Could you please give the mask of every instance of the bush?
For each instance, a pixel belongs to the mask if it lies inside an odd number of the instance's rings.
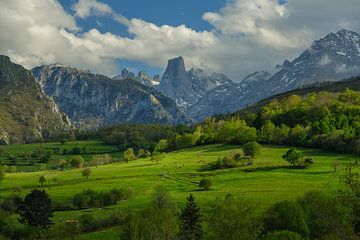
[[[97,226],[97,222],[93,216],[94,215],[89,214],[85,214],[80,216],[79,217],[79,224],[82,231],[83,232],[90,232],[94,230],[96,230]]]
[[[205,191],[209,190],[212,185],[212,181],[211,180],[207,178],[203,178],[201,181],[200,180],[199,187],[203,189]]]
[[[18,196],[14,196],[12,197],[8,197],[4,199],[1,205],[1,209],[11,213],[13,213],[17,211],[22,202],[22,199]]]
[[[250,156],[253,157],[257,155],[261,150],[262,146],[258,143],[254,141],[255,142],[251,142],[244,144],[243,151],[244,149],[244,153],[246,156]]]
[[[83,157],[79,156],[73,156],[72,158],[71,156],[69,163],[71,167],[77,168],[81,168],[83,167],[84,161]]]
[[[78,208],[80,209],[84,209],[89,207],[90,201],[91,200],[89,196],[83,193],[77,193],[79,194],[75,194],[73,198],[73,205]]]

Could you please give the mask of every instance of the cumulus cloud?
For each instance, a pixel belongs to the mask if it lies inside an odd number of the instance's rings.
[[[107,4],[94,0],[79,0],[73,6],[74,15],[68,14],[56,0],[0,0],[1,5],[0,12],[0,52],[8,55],[15,61],[28,67],[57,62],[110,75],[114,74],[119,70],[116,62],[117,58],[140,61],[155,67],[165,67],[168,58],[183,55],[188,67],[198,66],[210,71],[218,71],[226,73],[236,81],[255,70],[268,70],[285,59],[295,57],[315,39],[321,37],[331,31],[336,31],[341,28],[349,28],[356,31],[360,30],[360,23],[356,6],[360,6],[358,0],[317,0],[288,0],[285,5],[276,0],[229,0],[223,8],[218,11],[204,13],[203,20],[208,22],[212,25],[212,29],[208,31],[198,31],[183,25],[175,26],[163,25],[159,26],[138,18],[128,19],[115,11]],[[85,32],[76,25],[76,18],[86,18],[90,16],[104,16],[105,14],[126,27],[130,37],[126,37],[107,32],[101,32],[95,28]]]
[[[101,15],[112,14],[113,12],[111,8],[107,4],[99,2],[95,0],[80,0],[75,4],[73,5],[73,9],[78,17],[85,18],[91,15],[96,15],[100,16]]]

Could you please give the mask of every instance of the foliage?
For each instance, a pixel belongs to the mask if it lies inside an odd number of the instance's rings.
[[[42,187],[46,181],[46,180],[45,176],[42,175],[41,177],[40,175],[39,182]]]
[[[116,204],[118,201],[127,200],[132,195],[132,191],[129,189],[123,188],[119,189],[115,188],[110,191],[106,192],[102,191],[98,192],[90,189],[86,190],[81,193],[79,193],[75,194],[72,200],[74,206],[78,208],[79,209],[84,209],[92,207],[100,207],[112,205]]]
[[[286,230],[298,233],[300,235],[304,238],[308,238],[310,231],[306,221],[305,215],[303,211],[300,207],[296,202],[287,201],[283,201],[276,204],[266,211],[264,218],[264,232],[268,233],[276,231]]]
[[[25,223],[31,226],[41,229],[47,228],[53,223],[50,219],[53,215],[52,205],[51,204],[51,200],[45,190],[34,190],[25,197],[24,201],[21,205],[20,212],[20,222]]]
[[[294,166],[299,163],[300,163],[303,158],[303,154],[299,151],[294,148],[291,148],[281,157],[288,162],[293,166]]]
[[[76,156],[72,156],[69,161],[70,166],[76,168],[82,168],[84,164],[84,158],[82,156],[78,155]]]
[[[164,186],[160,185],[159,185],[155,187],[152,193],[152,207],[156,209],[165,209],[163,208],[173,209],[175,208],[174,201],[173,203],[172,198],[169,192]]]
[[[341,201],[334,196],[332,196],[319,192],[309,192],[299,199],[298,201],[305,214],[306,219],[310,232],[310,239],[319,239],[325,236],[331,236],[337,239],[351,239],[353,235],[352,226],[352,222],[351,209],[340,202]]]
[[[200,181],[199,186],[199,187],[203,189],[205,191],[209,190],[210,189],[212,185],[212,181],[208,178],[204,178]]]
[[[255,206],[251,202],[241,199],[237,199],[230,195],[228,195],[224,200],[218,199],[211,208],[208,223],[209,227],[207,237],[206,239],[219,240],[225,239],[230,240],[246,239],[250,240],[252,239],[256,239],[259,233],[260,229],[260,225],[258,220],[255,216]]]
[[[125,162],[127,162],[131,161],[135,159],[135,156],[133,148],[128,148],[125,152],[124,150],[124,154],[123,158]]]
[[[297,233],[285,230],[281,230],[283,231],[277,231],[269,233],[265,235],[260,239],[262,240],[303,240],[303,238]]]
[[[86,167],[88,168],[84,168],[81,173],[82,173],[82,176],[87,178],[88,179],[92,172],[91,168],[90,168]]]
[[[185,208],[181,211],[180,217],[179,217],[181,222],[180,226],[179,239],[184,240],[198,240],[202,238],[201,218],[200,209],[197,205],[195,201],[195,199],[192,194],[187,198],[187,203]]]
[[[249,142],[245,144],[244,145],[244,154],[247,156],[255,157],[261,150],[261,148],[262,146],[258,143],[254,141],[255,142]]]

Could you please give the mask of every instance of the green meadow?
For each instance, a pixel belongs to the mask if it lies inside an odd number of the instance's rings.
[[[339,173],[334,172],[334,163],[344,163],[355,158],[351,155],[342,155],[315,149],[300,149],[304,155],[313,158],[314,164],[307,169],[293,169],[280,157],[290,148],[275,146],[264,146],[260,154],[256,156],[252,166],[218,170],[207,170],[206,166],[219,158],[234,152],[242,151],[241,146],[219,144],[196,147],[168,153],[158,164],[149,158],[135,160],[128,163],[121,161],[107,165],[92,167],[92,175],[87,179],[81,175],[81,169],[73,169],[64,171],[54,170],[32,172],[8,173],[1,184],[0,197],[5,197],[15,194],[14,189],[21,189],[19,195],[24,196],[36,188],[42,188],[39,184],[39,177],[44,175],[47,180],[43,188],[47,191],[54,202],[71,202],[72,197],[86,189],[103,190],[125,187],[132,189],[134,194],[129,200],[104,208],[55,212],[54,221],[59,222],[75,219],[80,215],[87,213],[93,214],[97,218],[106,218],[117,208],[142,208],[149,205],[154,187],[158,185],[163,185],[169,190],[178,207],[183,207],[187,196],[192,193],[195,197],[200,207],[205,213],[214,200],[218,197],[223,197],[230,193],[239,197],[249,199],[257,204],[260,211],[281,200],[292,200],[311,190],[332,191],[340,188]],[[114,147],[105,146],[98,142],[76,142],[77,145],[86,144],[91,145],[88,152],[97,153],[113,152],[114,160],[119,160],[121,153],[116,151]],[[27,151],[40,146],[49,148],[56,142],[44,145],[13,145],[6,147],[6,151]],[[199,182],[204,176],[212,179],[213,185],[209,191],[202,191],[198,186]],[[104,238],[113,231],[99,232],[88,235],[98,239]]]

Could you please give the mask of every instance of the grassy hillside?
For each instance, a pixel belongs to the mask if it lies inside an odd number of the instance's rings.
[[[106,145],[101,141],[92,140],[94,141],[71,141],[62,143],[58,142],[41,143],[31,144],[16,144],[0,147],[4,152],[0,157],[1,165],[6,165],[11,166],[15,163],[11,160],[11,156],[16,158],[16,165],[17,171],[31,172],[32,171],[49,170],[58,166],[59,160],[71,158],[74,155],[70,152],[76,147],[82,151],[78,155],[82,156],[87,161],[91,160],[93,156],[106,154],[110,154],[115,161],[119,161],[122,157],[122,153],[116,146]],[[48,163],[42,163],[39,157],[31,158],[31,154],[39,151],[46,152],[51,151],[51,156]],[[63,154],[65,150],[67,153]],[[60,152],[56,152],[57,149]]]
[[[35,188],[40,188],[38,181],[40,176],[45,176],[47,181],[44,187],[54,201],[69,202],[75,194],[87,189],[102,190],[109,190],[113,188],[130,187],[134,192],[134,196],[128,200],[117,205],[99,209],[76,211],[55,212],[55,222],[73,219],[82,214],[87,213],[93,214],[98,218],[106,217],[112,213],[114,209],[127,207],[134,208],[142,208],[149,204],[154,186],[161,184],[167,188],[179,206],[183,205],[185,199],[190,193],[194,194],[201,208],[206,211],[209,205],[217,197],[222,197],[229,193],[251,200],[259,204],[259,209],[263,210],[279,200],[294,199],[311,190],[317,190],[332,191],[339,183],[338,178],[334,177],[332,164],[337,161],[345,162],[354,158],[349,155],[342,155],[314,149],[301,149],[305,156],[311,156],[315,163],[308,169],[291,169],[288,164],[281,157],[289,148],[270,146],[264,147],[260,155],[256,157],[252,166],[230,169],[207,171],[202,171],[205,165],[215,161],[219,157],[224,156],[232,152],[241,150],[238,146],[228,145],[209,145],[168,153],[158,165],[149,159],[137,160],[127,163],[119,163],[101,166],[92,168],[92,174],[89,179],[82,177],[79,169],[64,171],[53,171],[7,174],[5,180],[1,183],[0,196],[5,197],[14,194],[14,188],[22,188],[20,195],[24,196]],[[201,191],[197,184],[205,175],[215,183],[209,191]]]

